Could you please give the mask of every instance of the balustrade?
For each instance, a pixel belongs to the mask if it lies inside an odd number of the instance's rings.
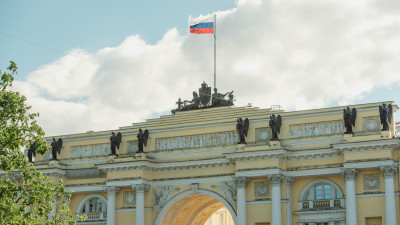
[[[343,199],[323,199],[321,200],[316,200],[304,201],[300,201],[300,209],[303,210],[327,210],[335,208],[343,208],[344,203]]]
[[[80,222],[100,221],[106,221],[107,217],[107,212],[92,212],[88,213],[82,213],[76,214],[76,219],[79,223],[77,224],[85,224]]]

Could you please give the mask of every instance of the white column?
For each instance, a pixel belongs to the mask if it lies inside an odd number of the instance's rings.
[[[118,193],[120,189],[119,188],[114,186],[111,186],[106,188],[107,196],[107,225],[115,225],[115,199],[116,193]]]
[[[346,169],[341,172],[341,173],[345,180],[346,195],[345,200],[346,198],[346,224],[350,225],[354,224],[355,225],[357,224],[357,215],[356,204],[355,183],[355,178],[357,174],[357,170],[355,169]]]
[[[149,189],[149,185],[143,184],[138,184],[136,185],[132,185],[132,187],[136,192],[136,221],[135,225],[144,225],[144,193]]]
[[[249,182],[249,178],[245,177],[235,177],[234,179],[237,189],[237,225],[246,225],[246,186]]]
[[[280,173],[279,175],[274,175],[268,176],[269,181],[270,180],[272,187],[272,225],[282,225],[282,221],[281,204],[281,182],[283,181],[283,177]]]
[[[381,171],[384,176],[385,184],[385,207],[386,225],[396,225],[396,207],[395,200],[394,183],[393,178],[397,170],[396,166],[386,166],[380,168]]]
[[[52,211],[50,212],[48,221],[53,221],[57,211],[57,196],[56,194],[53,198],[53,200],[51,202],[52,207]]]
[[[292,225],[292,208],[291,191],[292,185],[294,181],[294,178],[290,177],[287,177],[286,181],[287,187],[287,197],[288,201],[287,208],[287,225]]]

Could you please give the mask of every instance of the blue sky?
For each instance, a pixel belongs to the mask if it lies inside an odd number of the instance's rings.
[[[289,1],[262,0],[146,1],[106,1],[102,0],[68,1],[19,1],[3,0],[0,4],[0,68],[4,70],[11,59],[18,64],[20,70],[14,88],[27,96],[33,110],[41,113],[39,121],[48,135],[56,135],[83,132],[90,130],[109,130],[169,113],[178,98],[191,100],[191,94],[204,80],[211,86],[213,82],[213,43],[211,35],[194,35],[188,33],[188,19],[198,20],[217,13],[217,88],[223,93],[233,90],[236,98],[235,106],[244,106],[251,102],[254,107],[267,108],[273,105],[280,105],[289,111],[393,100],[398,103],[400,98],[400,4],[397,0],[364,1],[326,0]]]

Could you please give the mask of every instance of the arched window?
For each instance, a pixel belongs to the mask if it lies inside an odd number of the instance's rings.
[[[105,197],[95,194],[97,195],[90,195],[85,197],[80,203],[77,209],[76,215],[77,217],[77,221],[105,221],[107,218],[107,202],[105,198]]]
[[[343,208],[343,194],[341,190],[338,185],[333,182],[329,180],[317,180],[308,184],[303,190],[300,199],[300,203],[299,208],[302,210],[324,210],[338,208]]]
[[[345,214],[343,193],[340,187],[334,182],[330,180],[326,179],[319,179],[311,182],[306,185],[303,189],[299,197],[299,211],[295,212],[298,216],[298,224],[303,225],[329,225],[327,224],[343,225],[345,222]]]

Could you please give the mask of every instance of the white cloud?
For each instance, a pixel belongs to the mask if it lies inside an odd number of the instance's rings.
[[[400,5],[395,1],[317,1],[277,1],[239,0],[236,9],[217,13],[217,85],[220,92],[234,91],[237,100],[236,105],[243,106],[250,102],[255,106],[265,108],[275,104],[283,105],[285,109],[306,109],[326,106],[333,103],[349,104],[375,88],[400,84],[400,43],[398,39],[400,35]],[[93,54],[77,49],[56,61],[43,66],[29,75],[26,81],[16,83],[16,88],[22,91],[28,98],[33,110],[41,113],[40,121],[48,135],[63,134],[96,130],[114,129],[144,120],[153,114],[170,112],[178,98],[191,99],[191,92],[198,89],[203,80],[211,86],[213,82],[213,35],[179,34],[176,29],[171,29],[154,45],[149,44],[138,36],[129,36],[119,46],[104,48]],[[211,15],[200,16],[204,18]]]

